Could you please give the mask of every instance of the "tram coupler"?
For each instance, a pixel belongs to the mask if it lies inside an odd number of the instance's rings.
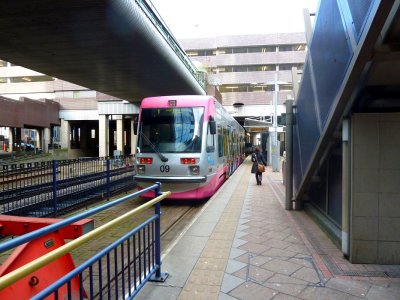
[[[74,239],[85,234],[94,228],[94,223],[93,219],[83,219],[58,230],[26,243],[16,248],[0,267],[0,276],[7,274],[19,268],[44,255],[57,249],[65,244],[65,240]],[[72,256],[68,253],[55,260],[12,284],[0,291],[0,299],[28,299],[47,287],[74,269],[75,265],[73,261]],[[60,219],[50,218],[35,218],[0,215],[0,234],[10,236],[23,235],[60,221]],[[81,291],[80,282],[79,278],[75,277],[71,282],[71,289],[70,291],[73,296],[79,296]],[[59,299],[63,299],[64,295],[68,295],[68,287],[65,285],[59,289]],[[84,289],[82,294],[86,295]],[[47,298],[52,299],[52,297]]]

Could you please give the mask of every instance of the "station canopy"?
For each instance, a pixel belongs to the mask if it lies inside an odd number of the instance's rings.
[[[269,117],[248,117],[250,118],[245,118],[244,123],[244,127],[248,133],[261,133],[268,132],[269,128],[272,124],[271,118]]]

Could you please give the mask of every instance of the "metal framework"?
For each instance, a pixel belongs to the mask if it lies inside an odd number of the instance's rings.
[[[57,231],[75,222],[123,202],[128,201],[144,193],[154,190],[156,197],[152,200],[81,236],[32,261],[25,264],[19,268],[0,277],[0,295],[22,280],[30,280],[29,284],[32,294],[32,299],[42,299],[49,296],[53,296],[57,299],[81,299],[98,297],[112,299],[132,299],[149,279],[163,281],[169,275],[161,272],[160,215],[160,201],[169,196],[170,192],[160,192],[160,182],[149,187],[106,204],[89,210],[48,226],[0,244],[0,253],[9,250]],[[133,229],[79,266],[70,271],[60,278],[56,278],[44,289],[38,292],[35,288],[35,282],[41,282],[36,272],[81,246],[90,240],[100,236],[104,232],[126,220],[155,205],[155,213],[139,226]]]

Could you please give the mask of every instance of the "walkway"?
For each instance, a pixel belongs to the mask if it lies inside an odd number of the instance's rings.
[[[289,212],[284,209],[284,189],[281,178],[281,173],[273,173],[268,167],[262,186],[257,186],[255,179],[250,172],[251,163],[248,158],[242,166],[207,203],[191,225],[169,249],[164,249],[162,271],[170,274],[164,283],[149,283],[138,295],[137,299],[219,299],[223,300],[236,299],[400,299],[400,275],[400,266],[353,265],[343,258],[340,252],[325,235],[307,216],[304,212]]]

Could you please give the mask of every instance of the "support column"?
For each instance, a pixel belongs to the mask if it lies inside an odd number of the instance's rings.
[[[274,85],[273,102],[273,107],[274,111],[273,116],[273,126],[274,130],[272,133],[272,147],[271,151],[272,157],[271,156],[272,162],[272,168],[273,172],[280,172],[279,168],[280,166],[279,162],[280,156],[280,144],[278,140],[278,134],[277,117],[278,119],[277,107],[279,100],[279,90],[278,77],[278,73],[275,73]]]
[[[342,227],[342,244],[341,246],[343,255],[348,258],[349,254],[349,232],[350,200],[350,171],[351,173],[350,164],[349,141],[350,128],[349,130],[349,120],[344,119],[342,123]]]
[[[118,116],[116,116],[116,126],[117,144],[117,150],[120,151],[121,155],[124,155],[124,126],[123,122],[124,120],[122,115]]]
[[[131,154],[134,155],[136,154],[136,150],[137,136],[135,130],[135,121],[136,120],[132,119],[130,124],[131,130],[130,129],[131,135]]]
[[[68,120],[61,119],[61,132],[60,130],[61,148],[64,149],[70,149],[70,144],[71,128]]]
[[[99,115],[99,157],[105,157],[109,155],[109,119],[108,115]]]
[[[42,150],[44,153],[48,153],[49,151],[49,144],[51,140],[51,132],[50,128],[44,128],[43,131],[43,141]]]
[[[35,152],[36,154],[36,149],[42,149],[43,141],[42,141],[44,137],[43,130],[44,129],[35,129],[36,133],[36,144],[34,144],[35,148]]]
[[[9,150],[7,150],[11,153],[12,153],[14,149],[15,135],[15,128],[11,127],[8,128],[9,132],[8,136],[9,142]]]
[[[19,128],[15,128],[15,142],[17,145],[16,150],[21,150],[21,130],[23,129]]]
[[[292,172],[293,156],[293,141],[292,137],[293,127],[293,102],[291,99],[287,99],[286,102],[286,155],[285,160],[286,158],[285,167],[285,210],[292,210],[293,206],[292,204],[293,188],[293,176]]]

